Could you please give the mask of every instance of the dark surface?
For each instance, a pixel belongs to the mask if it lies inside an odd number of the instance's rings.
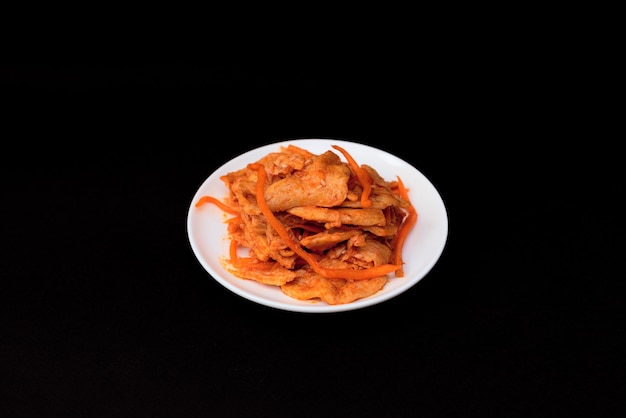
[[[626,415],[624,270],[612,263],[618,241],[611,201],[623,188],[610,185],[615,151],[605,145],[585,111],[579,111],[580,100],[557,70],[500,66],[497,78],[488,67],[458,69],[460,62],[423,64],[393,63],[376,70],[361,64],[326,66],[205,65],[180,62],[154,64],[15,66],[2,69],[4,100],[9,106],[2,132],[2,234],[0,328],[0,416],[169,417],[365,417],[617,417]],[[194,193],[210,173],[232,157],[258,146],[291,138],[337,138],[373,145],[405,159],[430,179],[444,199],[449,217],[449,237],[440,261],[421,282],[397,298],[365,309],[335,314],[300,314],[263,307],[229,292],[210,277],[195,259],[186,236],[186,214]]]

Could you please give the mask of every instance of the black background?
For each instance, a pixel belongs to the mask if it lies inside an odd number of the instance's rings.
[[[553,54],[528,54],[524,60],[499,48],[477,55],[473,44],[437,52],[419,50],[400,60],[395,54],[266,60],[256,58],[186,60],[184,54],[170,58],[71,61],[14,61],[2,67],[4,114],[2,165],[2,268],[0,318],[0,416],[171,417],[385,416],[392,417],[617,417],[626,414],[623,268],[611,264],[619,242],[613,201],[622,189],[613,183],[618,151],[606,138],[586,96],[594,85],[580,85],[574,61],[555,59]],[[186,215],[193,196],[206,177],[226,161],[257,146],[294,138],[335,138],[372,145],[405,159],[428,177],[441,194],[449,215],[449,236],[442,257],[429,274],[413,288],[394,299],[369,308],[333,314],[303,314],[277,310],[250,302],[224,289],[205,272],[194,257],[186,235]]]

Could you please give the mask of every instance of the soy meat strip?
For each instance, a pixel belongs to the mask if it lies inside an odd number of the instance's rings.
[[[345,149],[334,146],[349,162],[343,162],[339,155],[330,150],[318,155],[290,144],[277,152],[269,153],[255,163],[220,177],[230,192],[219,206],[236,216],[228,220],[228,233],[232,243],[230,258],[221,259],[226,269],[237,277],[279,287],[288,296],[301,300],[320,300],[332,305],[348,303],[370,296],[382,289],[389,279],[388,274],[395,271],[397,277],[402,277],[401,242],[416,219],[416,213],[401,182],[389,182],[383,179],[374,168],[366,165],[359,166]],[[238,247],[248,248],[248,257],[239,257],[236,251]],[[205,197],[197,203],[216,202],[215,197]],[[406,219],[411,220],[411,225],[402,227]]]
[[[289,213],[298,216],[304,220],[324,223],[326,228],[338,227],[344,224],[360,226],[386,226],[386,220],[383,211],[379,209],[349,209],[343,208],[331,209],[311,206],[305,207],[294,207],[286,211]]]
[[[332,207],[340,205],[346,198],[348,191],[348,183],[351,173],[349,168],[341,162],[338,156],[330,151],[328,151],[313,159],[299,171],[294,172],[291,176],[279,179],[268,186],[265,192],[265,198],[270,209],[274,212],[283,211],[294,207],[307,206]]]

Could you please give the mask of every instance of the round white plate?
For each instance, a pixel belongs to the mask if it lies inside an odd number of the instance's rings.
[[[202,184],[192,199],[188,212],[187,225],[188,238],[192,249],[199,262],[210,275],[222,285],[234,293],[251,301],[274,308],[296,312],[323,313],[353,310],[373,305],[390,299],[404,292],[416,284],[431,270],[442,254],[448,235],[448,220],[446,208],[440,195],[431,182],[414,167],[394,155],[367,145],[342,140],[326,139],[295,139],[270,144],[249,151],[226,163],[210,175]],[[213,204],[206,204],[195,208],[195,203],[203,196],[208,195],[218,198],[227,197],[228,191],[219,176],[244,168],[249,164],[257,161],[271,152],[279,152],[281,147],[291,143],[316,154],[330,150],[336,153],[345,161],[343,155],[331,147],[338,144],[352,155],[358,164],[369,164],[387,181],[395,180],[398,175],[408,189],[410,199],[418,214],[418,220],[405,241],[403,252],[405,277],[398,278],[390,274],[390,281],[376,294],[347,304],[329,305],[320,301],[303,301],[294,299],[284,294],[279,287],[261,284],[254,281],[237,278],[225,270],[220,261],[220,257],[228,257],[230,243],[225,222],[230,216]]]

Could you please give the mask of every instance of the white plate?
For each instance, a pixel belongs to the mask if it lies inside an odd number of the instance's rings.
[[[234,293],[251,301],[274,308],[296,312],[323,313],[353,310],[373,305],[390,299],[404,292],[416,284],[431,270],[442,254],[448,236],[448,217],[442,198],[431,182],[415,168],[401,159],[387,152],[365,145],[342,140],[324,139],[298,139],[274,143],[251,150],[226,163],[210,175],[202,184],[191,201],[187,220],[188,238],[193,251],[199,262],[214,279]],[[300,301],[286,295],[276,286],[264,285],[254,281],[237,278],[225,270],[221,264],[220,258],[229,254],[229,240],[225,221],[229,216],[215,205],[206,204],[196,208],[195,203],[203,196],[208,195],[218,198],[227,196],[228,190],[219,177],[246,167],[248,163],[256,162],[269,153],[280,151],[280,147],[291,143],[316,154],[330,150],[337,153],[344,162],[345,158],[331,147],[338,144],[352,155],[358,164],[369,164],[387,181],[395,180],[398,175],[408,189],[410,199],[418,214],[418,220],[405,241],[403,252],[405,276],[400,278],[389,275],[390,279],[383,289],[371,296],[347,304],[329,305],[320,301]]]

